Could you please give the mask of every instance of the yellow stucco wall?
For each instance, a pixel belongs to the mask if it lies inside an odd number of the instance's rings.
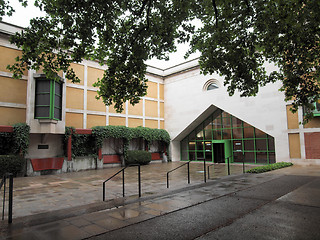
[[[292,113],[290,110],[290,109],[292,105],[287,105],[286,107],[287,119],[287,123],[288,129],[298,129],[299,127],[298,113],[296,112],[297,113]]]
[[[88,110],[97,111],[106,112],[106,107],[102,100],[100,99],[98,100],[94,97],[97,96],[97,92],[93,91],[87,91],[87,108]]]
[[[0,77],[0,87],[1,85],[0,92],[0,102],[18,103],[22,104],[26,104],[27,90],[27,81],[23,80],[16,79],[4,77]]]
[[[71,127],[71,126],[77,128],[83,128],[83,114],[77,113],[66,113],[66,124],[64,125]]]
[[[156,120],[147,120],[149,119],[145,120],[145,127],[154,128],[158,128],[158,121]]]
[[[151,82],[147,82],[148,89],[147,90],[147,95],[146,95],[147,97],[156,98],[156,99],[158,98],[157,87],[157,83]]]
[[[160,102],[160,117],[163,118],[164,118],[164,103]]]
[[[134,127],[143,126],[143,120],[141,119],[132,118],[128,118],[128,127]]]
[[[289,144],[290,158],[301,158],[300,141],[299,133],[296,133],[292,134],[288,134],[289,138]]]
[[[87,70],[88,74],[87,79],[87,84],[88,86],[92,86],[93,83],[97,81],[98,77],[100,80],[103,76],[104,71],[96,68],[90,67],[88,67]]]
[[[109,112],[112,113],[117,113],[114,107],[114,104],[113,104],[109,106]],[[126,104],[123,104],[123,112],[122,110],[121,114],[126,114]]]
[[[128,114],[131,115],[137,115],[142,116],[143,114],[143,102],[141,99],[141,101],[133,106],[130,104],[128,104]]]
[[[81,89],[74,88],[70,87],[67,87],[66,90],[66,106],[67,108],[78,109],[83,109],[83,92],[85,92]]]
[[[314,118],[310,120],[307,124],[304,125],[304,128],[320,128],[320,117],[314,117]]]
[[[117,126],[121,125],[122,126],[126,126],[126,118],[122,117],[114,117],[110,116],[109,119],[109,125],[113,125]]]
[[[84,66],[79,64],[73,63],[71,63],[70,67],[71,65],[71,67],[74,71],[76,75],[80,80],[80,83],[76,83],[76,84],[83,85],[84,83]],[[71,81],[67,81],[70,82],[71,84]]]
[[[87,117],[87,128],[91,128],[95,126],[105,126],[106,124],[106,117],[101,115],[94,115],[88,114]]]
[[[0,125],[12,125],[18,123],[25,123],[26,121],[26,109],[14,108],[4,107],[0,107]]]
[[[158,103],[155,101],[153,101],[145,100],[145,115],[149,117],[158,117]]]
[[[160,129],[165,129],[165,125],[164,121],[160,121]]]
[[[160,100],[164,100],[164,85],[163,84],[159,84],[159,88],[160,92],[159,90]]]
[[[0,57],[1,55],[0,62],[0,71],[8,72],[10,71],[6,69],[7,65],[11,65],[15,63],[16,62],[15,59],[17,56],[22,56],[21,51],[5,47],[1,46],[0,47]],[[26,69],[23,73],[23,75],[28,75],[28,71]]]

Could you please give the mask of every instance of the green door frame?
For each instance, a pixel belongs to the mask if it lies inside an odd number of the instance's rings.
[[[231,156],[231,158],[230,162],[233,162],[233,158],[231,148],[231,140],[212,140],[212,144],[217,143],[222,143],[224,144],[225,158],[225,162],[227,165],[227,161],[226,158]],[[213,145],[212,148],[212,156],[214,156],[213,152]],[[214,157],[213,158],[213,163],[214,161]]]

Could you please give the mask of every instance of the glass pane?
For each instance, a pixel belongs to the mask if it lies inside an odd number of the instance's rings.
[[[197,151],[201,150],[202,151],[204,149],[203,144],[203,142],[197,142],[196,145],[196,149]]]
[[[213,139],[216,140],[221,140],[221,130],[213,130]]]
[[[265,139],[256,139],[256,150],[259,151],[266,151],[267,149],[267,140]]]
[[[244,140],[244,149],[247,150],[254,150],[254,140]]]
[[[55,82],[55,94],[58,95],[62,96],[62,83]]]
[[[189,152],[189,160],[195,160],[195,152]]]
[[[266,138],[267,136],[265,135],[267,134],[262,131],[256,128],[255,129],[255,134],[256,138]]]
[[[233,143],[233,150],[236,152],[242,152],[242,141],[240,140],[234,140]]]
[[[199,140],[203,140],[204,135],[203,134],[203,130],[202,129],[197,133],[196,137],[198,137],[195,139]]]
[[[241,128],[234,128],[233,131],[233,139],[242,139],[242,133],[243,129]]]
[[[208,92],[209,90],[213,90],[219,88],[217,84],[215,83],[211,83],[207,88]]]
[[[35,110],[35,117],[38,118],[40,117],[49,118],[50,114],[49,116],[50,107],[49,106],[47,107],[36,107]]]
[[[196,136],[194,131],[190,133],[189,137],[189,141],[197,139],[196,138]]]
[[[212,130],[210,129],[205,129],[205,139],[208,140],[212,140]]]
[[[50,80],[37,80],[36,83],[36,93],[45,92],[50,92]]]
[[[245,158],[245,162],[251,163],[255,163],[255,157],[254,152],[245,152],[244,156]]]
[[[269,162],[270,164],[275,163],[275,153],[270,153],[269,151]]]
[[[202,161],[204,157],[204,153],[201,151],[199,152],[198,150],[197,155],[197,160],[201,161],[201,159]]]
[[[231,128],[231,118],[227,117],[228,118],[223,118],[223,128]]]
[[[244,156],[242,152],[234,152],[234,162],[243,162],[243,158]]]
[[[60,108],[62,108],[62,98],[59,96],[55,95],[55,107]]]
[[[189,142],[189,150],[195,150],[195,142]]]
[[[211,147],[212,143],[210,142],[205,142],[205,150],[208,151],[212,151],[212,145]]]
[[[259,152],[255,153],[257,154],[257,163],[267,164],[268,163],[267,158],[267,154],[266,152],[262,153],[264,152]]]
[[[254,138],[254,134],[253,127],[248,127],[243,129],[244,131],[244,138]]]
[[[235,117],[232,117],[232,124],[233,128],[242,127],[242,121],[239,119]]]
[[[231,131],[233,130],[229,129],[223,129],[222,131],[222,135],[223,139],[231,139]]]
[[[222,125],[220,116],[218,116],[213,122],[213,129],[218,129],[222,128]]]
[[[212,122],[210,118],[208,119],[204,122],[205,129],[204,127],[205,136],[205,139],[211,140],[212,138]]]
[[[223,111],[222,116],[223,118],[227,117],[225,118],[230,118],[231,116],[229,113],[225,112],[224,113]]]
[[[50,105],[50,94],[36,94],[35,104],[38,105]]]
[[[274,142],[274,138],[270,136],[268,136],[268,145],[269,151],[274,151],[275,149]]]
[[[61,111],[62,113],[61,109],[55,108],[54,109],[54,118],[61,120],[62,118],[62,116]]]

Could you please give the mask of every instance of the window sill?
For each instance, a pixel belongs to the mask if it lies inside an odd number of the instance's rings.
[[[57,120],[49,119],[38,119],[38,120],[40,124],[45,123],[56,124],[59,122]]]

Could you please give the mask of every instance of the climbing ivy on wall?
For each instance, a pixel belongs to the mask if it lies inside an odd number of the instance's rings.
[[[27,152],[29,146],[29,142],[30,128],[27,124],[23,123],[19,123],[14,125],[13,126],[13,131],[12,133],[2,132],[0,134],[0,154],[3,155],[14,154],[18,154],[25,155]]]
[[[130,141],[135,138],[142,138],[148,142],[149,145],[153,141],[162,141],[168,146],[170,142],[170,136],[166,130],[158,129],[153,129],[145,127],[141,127],[131,128],[123,126],[98,126],[92,128],[92,135],[82,134],[76,134],[74,128],[70,127],[66,127],[64,142],[65,148],[65,155],[66,153],[68,137],[72,135],[72,156],[84,156],[96,154],[102,146],[105,139],[110,138],[123,139],[124,158],[126,158],[129,145]]]

